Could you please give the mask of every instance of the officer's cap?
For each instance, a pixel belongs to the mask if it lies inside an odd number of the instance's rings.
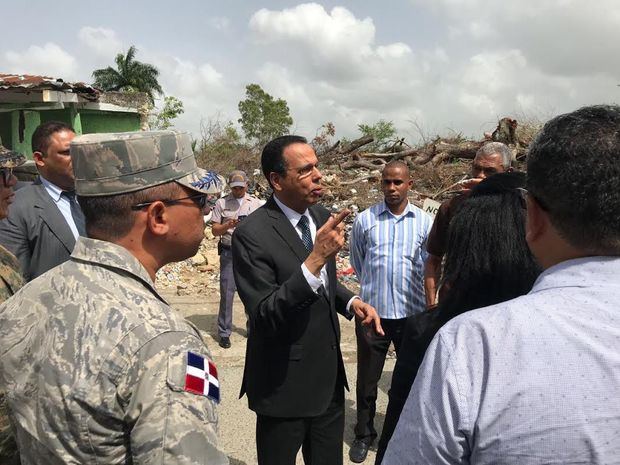
[[[0,144],[0,168],[14,168],[21,165],[25,163],[25,157],[23,154],[10,150],[6,148]]]
[[[221,192],[224,180],[218,175],[198,168],[191,146],[189,134],[172,131],[148,131],[146,132],[104,133],[83,135],[75,138],[71,143],[70,151],[75,179],[76,193],[81,196],[98,196],[128,193],[174,181],[200,193],[211,194]]]

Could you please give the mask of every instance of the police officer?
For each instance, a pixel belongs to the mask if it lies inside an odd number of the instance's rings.
[[[14,197],[13,189],[17,181],[12,172],[14,168],[23,164],[25,160],[24,155],[8,150],[0,144],[0,219],[6,218],[9,207]],[[0,244],[0,303],[5,301],[25,284],[22,276],[17,258]],[[0,392],[0,463],[5,464],[19,463],[15,441],[11,432],[4,394]]]
[[[197,169],[189,135],[169,131],[87,135],[76,138],[71,145],[71,156],[76,179],[76,190],[84,213],[88,238],[80,237],[69,260],[32,281],[0,308],[0,388],[6,390],[23,464],[92,463],[227,464],[227,458],[218,450],[216,405],[220,396],[216,369],[199,331],[176,313],[154,289],[155,272],[163,265],[195,255],[202,238],[207,194],[221,189],[218,176]]]
[[[233,300],[236,289],[233,271],[231,245],[231,241],[235,226],[244,218],[261,206],[264,202],[248,194],[248,182],[246,172],[239,170],[234,170],[229,177],[230,194],[216,202],[212,214],[212,232],[214,236],[221,236],[218,245],[218,252],[220,256],[220,300],[218,318],[219,345],[223,348],[231,348],[230,336],[232,331],[232,314]]]

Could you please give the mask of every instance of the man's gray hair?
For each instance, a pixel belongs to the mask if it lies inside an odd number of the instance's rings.
[[[490,156],[494,154],[499,154],[502,159],[502,164],[505,170],[509,169],[511,167],[512,155],[510,148],[506,145],[500,142],[488,142],[479,148],[476,153],[476,157],[483,156],[481,157],[486,157]]]

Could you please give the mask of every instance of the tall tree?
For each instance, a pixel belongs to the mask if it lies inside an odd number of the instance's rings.
[[[276,99],[266,92],[257,84],[250,84],[246,86],[246,98],[239,102],[238,107],[241,117],[238,121],[241,125],[247,139],[252,140],[262,145],[274,138],[288,133],[290,127],[293,123],[286,100],[280,99]]]
[[[106,91],[116,91],[143,92],[148,95],[151,103],[154,103],[154,93],[161,95],[163,94],[162,88],[158,82],[159,72],[157,68],[150,64],[140,62],[134,58],[138,50],[132,45],[125,55],[121,53],[117,54],[115,61],[116,63],[116,69],[109,67],[96,70],[91,74],[95,81],[93,85]]]

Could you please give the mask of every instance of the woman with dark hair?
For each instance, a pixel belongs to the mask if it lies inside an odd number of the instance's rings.
[[[540,271],[525,242],[525,216],[524,203],[519,189],[525,186],[525,173],[510,172],[493,175],[477,185],[449,225],[448,247],[443,270],[443,287],[442,298],[436,308],[409,317],[405,327],[401,347],[392,378],[385,421],[378,447],[375,465],[380,464],[427,348],[437,331],[449,320],[467,311],[491,305],[515,298],[530,291]]]

